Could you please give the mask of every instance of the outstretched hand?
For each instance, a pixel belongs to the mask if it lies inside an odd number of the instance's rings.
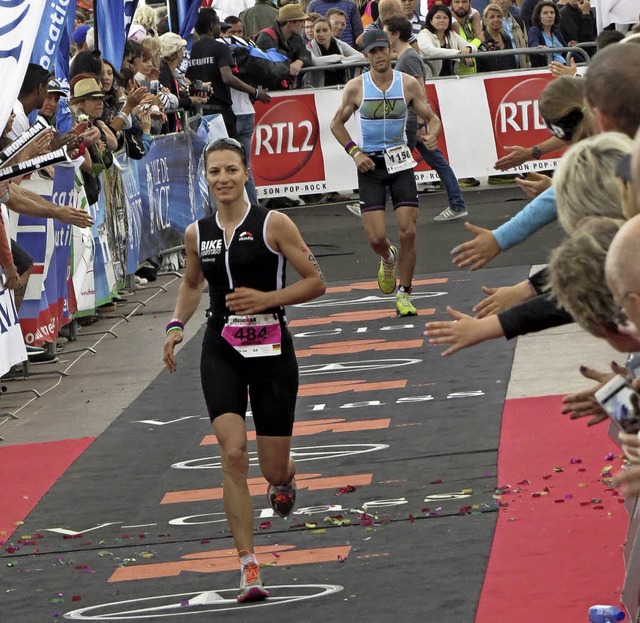
[[[456,310],[448,306],[446,310],[452,321],[437,321],[426,323],[424,333],[429,339],[429,343],[435,345],[450,344],[452,345],[440,355],[446,357],[463,349],[502,335],[502,329],[496,316],[484,319],[477,319]]]
[[[617,374],[620,367],[613,363],[616,367],[613,372],[601,372],[586,366],[580,366],[580,372],[585,378],[596,381],[596,385],[582,391],[570,394],[563,398],[562,403],[565,405],[562,410],[562,414],[569,414],[571,419],[576,419],[589,416],[592,416],[587,425],[592,426],[606,420],[608,418],[607,414],[595,398],[595,393]]]
[[[475,306],[473,309],[478,319],[501,312],[527,300],[532,297],[532,290],[527,280],[514,285],[495,288],[491,288],[483,286],[482,291],[488,296]]]
[[[453,257],[453,263],[460,268],[468,268],[473,271],[477,270],[485,265],[502,251],[493,234],[490,230],[479,227],[465,221],[464,226],[469,232],[475,235],[473,239],[455,247],[450,252]]]

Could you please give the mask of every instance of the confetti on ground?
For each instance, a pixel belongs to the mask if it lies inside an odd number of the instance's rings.
[[[336,496],[338,496],[347,493],[351,493],[356,491],[356,487],[351,485],[347,485],[347,486],[341,488],[336,492]]]

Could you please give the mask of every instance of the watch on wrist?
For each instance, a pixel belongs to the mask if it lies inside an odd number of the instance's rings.
[[[539,158],[543,155],[538,145],[535,145],[532,149],[532,155],[534,159],[541,159]]]

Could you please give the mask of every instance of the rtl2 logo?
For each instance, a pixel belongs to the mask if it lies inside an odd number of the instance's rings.
[[[315,181],[324,178],[324,166],[320,138],[319,124],[314,96],[310,94],[298,94],[292,97],[275,98],[270,105],[256,105],[256,123],[252,143],[252,164],[256,185],[263,186],[278,184]]]

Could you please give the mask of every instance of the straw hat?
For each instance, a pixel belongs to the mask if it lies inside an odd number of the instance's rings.
[[[69,103],[74,104],[86,98],[104,98],[104,95],[100,87],[94,78],[85,78],[80,80],[73,86],[72,97]]]
[[[298,4],[289,4],[280,8],[278,13],[277,22],[297,21],[301,21],[307,19],[308,15],[302,10]]]

